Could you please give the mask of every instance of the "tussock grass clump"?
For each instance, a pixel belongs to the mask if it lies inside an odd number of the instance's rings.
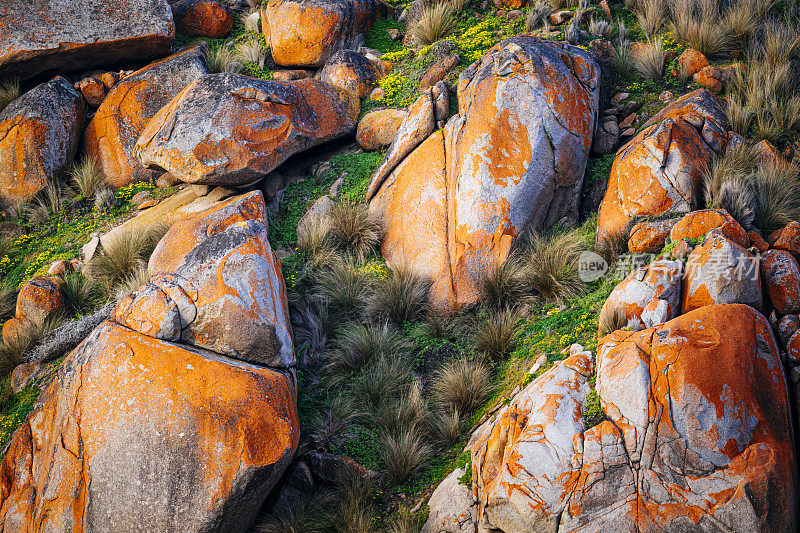
[[[665,0],[643,0],[635,10],[635,14],[642,30],[650,41],[656,36],[667,21],[668,17],[667,6]]]
[[[627,41],[623,41],[613,47],[612,63],[618,75],[619,76],[624,79],[629,78],[633,73],[635,69],[635,64],[630,49],[630,43]]]
[[[612,332],[622,329],[627,326],[627,317],[623,309],[619,308],[615,308],[613,311],[602,316],[599,323],[598,334],[598,339]]]
[[[655,81],[660,80],[663,76],[664,69],[665,55],[662,37],[658,37],[648,41],[647,45],[640,48],[633,56],[633,62],[635,68],[644,79]]]
[[[7,80],[0,84],[0,112],[2,112],[9,104],[20,96],[20,87],[19,82],[16,78],[11,80]]]
[[[604,38],[608,38],[611,33],[612,29],[611,24],[607,21],[594,16],[589,19],[588,30],[590,34],[600,37]]]
[[[390,434],[397,435],[399,431],[410,429],[418,430],[423,430],[429,420],[430,416],[427,404],[422,394],[422,388],[419,381],[415,380],[406,390],[393,410],[391,410],[388,416],[381,415],[378,421],[386,434]]]
[[[236,59],[242,63],[252,63],[263,69],[265,64],[266,56],[265,52],[262,48],[259,39],[256,37],[250,37],[236,45]]]
[[[29,222],[33,224],[46,224],[50,223],[51,215],[59,216],[66,210],[67,202],[64,192],[60,185],[51,182],[36,196],[26,209],[26,215]]]
[[[318,411],[311,424],[309,435],[316,445],[323,449],[328,450],[345,434],[353,423],[365,414],[355,409],[352,400],[342,395],[333,398],[327,408]]]
[[[436,372],[432,385],[433,395],[437,402],[453,412],[458,412],[469,415],[484,403],[491,391],[489,367],[480,360],[461,357],[446,363]]]
[[[703,191],[707,206],[718,206],[720,191],[727,182],[744,179],[755,169],[757,162],[757,154],[751,145],[744,143],[738,146],[729,147],[721,154],[715,156],[710,164],[704,171],[702,175]]]
[[[432,454],[432,450],[429,445],[425,443],[422,435],[417,429],[408,429],[396,435],[387,434],[381,439],[384,447],[383,456],[386,467],[386,473],[390,482],[394,484],[400,484],[422,468]]]
[[[717,2],[706,0],[673,0],[670,5],[672,17],[671,28],[677,40],[700,52],[709,57],[718,56],[731,50],[733,46],[733,40],[725,27],[721,22],[722,16]]]
[[[448,36],[455,27],[455,12],[451,4],[447,2],[438,2],[424,8],[419,20],[413,29],[413,36],[416,43],[421,46],[426,46],[435,43],[435,42]]]
[[[334,526],[337,533],[362,533],[372,531],[374,519],[374,511],[372,503],[372,479],[368,476],[363,476],[355,469],[348,469],[345,476],[337,486],[335,496],[337,503],[334,512],[336,519]]]
[[[328,373],[337,381],[341,382],[347,379],[350,374],[356,374],[364,367],[381,358],[393,359],[406,357],[411,347],[409,341],[395,329],[387,324],[376,326],[360,324],[354,324],[344,328],[337,337],[335,347],[325,368]]]
[[[93,158],[87,157],[81,162],[73,165],[70,171],[70,178],[79,193],[85,198],[89,198],[94,197],[97,191],[106,186],[106,181],[104,172],[99,162]]]
[[[359,315],[364,304],[364,295],[370,292],[373,281],[371,276],[356,263],[350,260],[342,260],[334,263],[331,267],[320,272],[316,279],[314,298],[328,308],[329,312],[342,318],[352,318]]]
[[[399,265],[393,269],[388,277],[377,282],[368,298],[367,305],[367,315],[371,317],[379,317],[390,321],[399,326],[404,323],[417,321],[423,318],[427,310],[431,282],[404,265]]]
[[[392,358],[386,357],[381,357],[350,381],[349,393],[355,405],[360,409],[373,415],[386,413],[386,406],[396,408],[397,402],[412,380],[412,376],[408,362],[405,358],[399,357]]]
[[[85,268],[87,276],[104,285],[112,292],[121,284],[127,280],[138,270],[146,270],[147,261],[158,243],[170,227],[165,224],[155,224],[145,228],[138,228],[118,237],[107,244],[102,253],[95,255]]]
[[[7,279],[0,280],[0,322],[3,322],[14,315],[16,307],[17,289],[11,281]],[[0,253],[0,257],[6,254]]]
[[[115,286],[107,287],[107,289],[114,291],[113,297],[116,302],[120,302],[128,295],[146,283],[149,279],[149,274],[145,265],[139,265],[130,273],[120,283]]]
[[[279,500],[269,512],[259,518],[253,528],[254,533],[325,533],[330,530],[334,520],[332,514],[334,503],[333,495],[329,492],[321,490],[315,490],[285,499]]]
[[[575,230],[556,233],[548,237],[533,233],[528,236],[525,254],[525,275],[529,289],[543,301],[555,303],[561,303],[568,299],[578,296],[583,292],[583,285],[578,274],[577,267],[578,257],[584,249],[584,238]]]
[[[524,265],[517,257],[512,255],[501,264],[492,266],[480,283],[480,301],[482,306],[490,310],[497,311],[507,308],[513,308],[523,302],[527,294]]]
[[[436,413],[432,418],[431,422],[433,437],[437,442],[446,447],[451,446],[459,441],[464,431],[464,421],[457,409],[453,411],[445,411]]]
[[[397,515],[392,518],[387,527],[387,533],[418,533],[421,531],[424,524],[423,515],[415,515],[408,509],[403,507],[399,509]]]
[[[95,282],[78,273],[70,273],[64,276],[61,291],[66,307],[71,314],[76,315],[81,315],[96,310],[104,304],[103,292],[100,286]]]
[[[800,186],[797,167],[783,164],[763,163],[757,168],[752,177],[752,186],[755,199],[754,222],[764,235],[768,235],[774,231],[783,227],[791,221],[797,220],[800,209]]]
[[[366,204],[358,204],[347,202],[338,202],[331,208],[329,216],[331,225],[329,235],[334,245],[341,250],[349,254],[359,261],[363,261],[366,257],[374,251],[382,235],[382,230],[380,220],[370,212]]]
[[[8,339],[8,342],[0,342],[0,376],[7,376],[22,362],[24,354],[39,343],[46,335],[57,328],[65,322],[65,316],[60,313],[55,313],[46,318],[41,324],[32,324],[16,335]]]
[[[485,355],[490,360],[496,362],[501,360],[514,350],[516,343],[516,338],[520,330],[520,319],[512,310],[504,310],[492,314],[485,320],[479,322],[474,331],[474,346],[477,353]]]
[[[525,22],[525,31],[529,33],[543,26],[548,22],[549,16],[552,10],[551,6],[541,1],[537,1],[535,5],[528,11]]]
[[[206,57],[206,63],[211,73],[231,73],[236,74],[241,73],[244,68],[243,64],[236,53],[226,46],[222,46],[217,49],[208,53]]]

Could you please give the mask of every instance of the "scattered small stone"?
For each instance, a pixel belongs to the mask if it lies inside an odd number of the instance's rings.
[[[344,177],[339,177],[331,186],[329,190],[329,195],[333,198],[339,197],[338,196],[340,189],[344,183]]]
[[[516,20],[523,16],[524,16],[524,12],[520,10],[516,9],[508,12],[507,17],[510,20]]]
[[[692,252],[693,248],[689,242],[685,239],[681,239],[676,245],[674,249],[673,256],[677,259],[682,259],[689,256],[688,255]]]
[[[622,128],[627,128],[633,124],[637,117],[637,113],[632,113],[629,115],[619,123],[619,127]]]
[[[397,41],[403,38],[404,34],[399,30],[395,28],[389,28],[388,30],[387,28],[387,33],[392,41]]]
[[[662,92],[661,92],[658,97],[659,101],[664,102],[669,102],[673,97],[673,93],[670,91],[666,90]]]
[[[131,203],[135,205],[139,205],[151,199],[152,199],[152,192],[149,190],[144,190],[135,194],[131,199]]]
[[[621,132],[620,135],[622,137],[632,137],[635,133],[635,129],[633,128],[628,128]]]
[[[550,14],[550,23],[553,25],[560,25],[564,23],[573,17],[573,12],[566,10],[562,10]]]
[[[384,98],[385,94],[382,88],[378,87],[377,87],[371,92],[370,96],[370,100],[372,101],[376,101],[381,100]]]
[[[156,199],[151,199],[141,203],[138,207],[139,210],[143,210],[154,206],[158,204],[160,202]]]
[[[630,94],[626,92],[616,94],[611,100],[611,103],[614,105],[618,104],[622,101],[626,99],[630,96]]]
[[[181,182],[170,173],[166,172],[159,177],[156,182],[157,187],[162,188],[175,186]]]
[[[62,259],[53,262],[48,270],[48,274],[53,275],[63,275],[73,270],[72,264],[66,260]]]

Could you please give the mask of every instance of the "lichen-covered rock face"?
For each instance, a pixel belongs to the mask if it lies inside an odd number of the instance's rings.
[[[436,488],[429,499],[428,506],[430,510],[427,520],[420,533],[476,533],[476,509],[471,487],[461,483],[460,479],[464,474],[464,469],[456,469],[447,476]]]
[[[320,73],[319,80],[353,92],[360,100],[368,96],[378,81],[384,76],[386,67],[378,61],[371,60],[352,50],[342,50],[337,52],[329,59]]]
[[[596,391],[608,419],[585,431],[583,420],[592,354],[575,353],[526,387],[484,432],[472,450],[474,485],[479,504],[481,527],[505,532],[536,531],[796,531],[797,477],[785,376],[771,329],[765,318],[749,306],[736,304],[707,306],[641,332],[618,331],[599,341]]]
[[[136,143],[148,120],[191,82],[209,72],[203,56],[208,47],[202,42],[138,70],[115,85],[98,109],[88,126],[84,137],[87,155],[100,163],[109,184],[118,188],[137,181],[148,180],[152,177],[152,172],[145,169],[133,152]]]
[[[154,338],[106,321],[66,358],[55,380],[43,393],[36,408],[15,433],[0,471],[3,490],[0,500],[0,523],[4,531],[128,531],[140,528],[155,532],[184,531],[245,531],[261,504],[291,460],[299,433],[292,382],[281,373]]]
[[[709,231],[716,229],[722,232],[728,239],[745,248],[750,247],[750,240],[748,234],[734,218],[723,209],[706,209],[692,212],[683,216],[671,230],[670,238],[673,243],[683,239],[696,239],[704,237]]]
[[[149,267],[158,272],[149,281],[118,304],[109,317],[65,359],[53,383],[45,389],[38,403],[14,435],[0,469],[0,528],[4,531],[248,531],[257,512],[290,463],[299,440],[293,360],[285,292],[279,266],[267,240],[265,208],[261,192],[252,192],[232,199],[205,212],[175,224],[159,245]]]
[[[0,79],[15,77],[26,79],[50,70],[77,71],[108,64],[110,60],[117,63],[151,58],[168,53],[175,34],[172,12],[166,0],[120,0],[110,4],[103,0],[33,0],[29,1],[0,1]]]
[[[686,213],[696,206],[699,179],[702,171],[716,153],[721,153],[727,145],[727,120],[722,102],[707,91],[699,89],[676,100],[652,118],[643,130],[618,151],[613,163],[607,189],[598,213],[598,240],[602,241],[623,229],[632,217],[658,215],[665,213]]]
[[[136,144],[136,153],[146,167],[166,170],[183,182],[234,187],[247,185],[260,179],[294,154],[349,133],[355,129],[358,106],[349,92],[321,81],[308,79],[291,82],[266,81],[233,74],[211,74],[196,79],[177,95],[147,123]]]
[[[201,36],[215,38],[224,37],[230,30],[233,24],[233,18],[226,7],[217,0],[179,0],[172,3],[172,9],[177,31],[184,35],[191,36]]]
[[[36,276],[22,286],[17,297],[15,314],[16,318],[28,321],[33,324],[41,324],[51,316],[63,309],[64,305],[64,299],[60,289],[63,283],[62,278],[51,276]]]
[[[149,261],[148,270],[151,275],[168,275],[168,283],[162,283],[159,291],[169,295],[147,300],[170,314],[155,320],[147,307],[136,308],[136,297],[129,304],[134,313],[125,312],[133,317],[122,322],[132,328],[135,321],[150,322],[144,333],[154,335],[154,331],[170,332],[168,336],[156,335],[162,338],[174,339],[175,313],[180,317],[180,341],[238,359],[276,368],[285,368],[295,364],[284,281],[280,265],[269,243],[264,200],[260,190],[226,200],[208,211],[175,223],[156,247]],[[175,302],[175,309],[169,312],[164,302]]]
[[[630,233],[627,246],[630,253],[659,253],[664,247],[673,227],[678,223],[678,218],[671,219],[639,222],[632,227]]]
[[[262,28],[274,61],[280,66],[322,67],[336,51],[347,49],[356,49],[364,43],[364,32],[368,30],[376,20],[388,12],[388,7],[379,0],[269,0],[262,9]]]
[[[573,221],[577,218],[579,197],[598,107],[598,68],[588,54],[578,48],[564,49],[561,45],[527,36],[518,36],[503,41],[461,74],[458,88],[459,114],[449,120],[442,135],[429,133],[435,129],[437,113],[418,110],[437,108],[433,97],[424,95],[415,103],[368,187],[367,195],[386,222],[387,232],[382,251],[389,264],[403,262],[434,281],[433,300],[444,306],[458,306],[476,300],[478,285],[491,265],[504,261],[516,236],[526,227],[542,230],[563,219]],[[436,204],[435,210],[417,209],[422,204]],[[416,121],[420,129],[406,128]],[[431,158],[411,150],[424,150]]]
[[[601,326],[611,320],[615,312],[624,313],[627,326],[636,331],[666,322],[677,316],[681,309],[681,292],[683,269],[683,262],[661,259],[630,273],[611,293],[601,309],[598,320]]]
[[[707,305],[739,303],[749,305],[760,310],[762,306],[761,278],[758,261],[745,249],[729,239],[719,230],[711,230],[701,244],[691,252],[686,263],[682,301],[682,309],[684,313]]]
[[[791,253],[796,257],[800,256],[800,223],[793,221],[786,226],[776,232],[773,246],[774,248],[787,251]]]
[[[380,109],[366,113],[357,126],[356,140],[361,147],[366,150],[375,150],[388,146],[392,143],[408,113],[406,111],[398,109]]]
[[[800,268],[794,257],[788,252],[781,250],[770,250],[761,255],[761,274],[770,300],[778,313],[783,314],[796,313],[800,312]]]
[[[77,149],[85,116],[85,104],[82,97],[69,82],[59,76],[30,90],[9,104],[0,114],[0,204],[8,204],[32,197],[60,176],[72,161]]]

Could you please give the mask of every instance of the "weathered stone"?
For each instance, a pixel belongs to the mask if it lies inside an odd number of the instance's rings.
[[[375,110],[368,113],[362,118],[357,127],[356,140],[361,147],[366,150],[376,150],[390,145],[396,136],[408,113],[404,110],[387,108]]]
[[[356,49],[364,43],[364,32],[370,28],[374,21],[388,12],[386,5],[377,0],[270,0],[262,6],[262,28],[273,58],[279,66],[322,67],[335,52],[346,49]]]
[[[215,38],[224,37],[230,30],[233,24],[233,18],[224,4],[217,0],[177,0],[172,3],[172,9],[177,31],[185,36],[201,36]]]
[[[460,478],[464,476],[464,469],[456,469],[447,476],[434,490],[428,502],[430,512],[427,520],[420,533],[476,533],[476,524],[477,518],[475,502],[473,498],[471,487],[461,483]]]
[[[59,76],[48,82],[38,85],[10,103],[0,114],[0,204],[9,204],[30,198],[60,177],[72,161],[77,149],[85,114],[85,105],[83,99],[65,79]],[[0,15],[4,8],[0,4]],[[0,22],[0,36],[3,30]]]
[[[174,38],[174,25],[171,10],[166,0],[118,0],[110,4],[103,0],[11,0],[0,3],[0,79],[15,77],[26,79],[47,71],[77,71],[98,66],[151,58],[167,53]]]
[[[664,247],[672,229],[680,219],[676,218],[667,219],[654,221],[646,221],[638,223],[631,228],[630,235],[628,242],[628,251],[631,253],[659,253]]]
[[[711,230],[701,244],[690,253],[687,261],[682,300],[683,313],[709,305],[739,303],[749,305],[760,310],[762,306],[762,296],[758,261],[745,249],[729,239],[719,230]]]
[[[333,54],[321,71],[319,79],[330,84],[350,91],[356,94],[359,99],[363,98],[370,94],[375,85],[385,74],[385,68],[381,62],[371,60],[352,50],[342,50]]]
[[[522,35],[506,39],[461,74],[458,87],[460,114],[453,117],[442,132],[430,133],[436,128],[433,97],[424,95],[415,103],[368,187],[367,198],[386,223],[387,232],[381,249],[389,264],[403,262],[433,282],[432,297],[437,305],[456,306],[475,301],[479,284],[491,265],[504,261],[516,236],[526,227],[538,230],[551,227],[563,219],[576,221],[584,173],[598,109],[598,70],[590,55],[577,47],[566,50],[553,42]],[[405,128],[414,121],[420,121],[419,128]]]
[[[779,321],[777,331],[779,341],[784,348],[788,345],[789,340],[796,331],[800,329],[800,317],[795,314],[790,314],[782,317]]]
[[[17,297],[15,314],[16,318],[25,320],[33,324],[41,324],[55,314],[63,310],[64,300],[61,290],[63,280],[56,276],[35,276],[21,287]]]
[[[277,70],[272,73],[272,79],[279,81],[291,81],[314,77],[313,76],[313,72],[308,70],[302,69],[294,69],[292,70]]]
[[[153,173],[145,168],[133,152],[137,140],[148,120],[191,82],[209,72],[204,59],[207,48],[205,43],[201,42],[137,71],[114,86],[90,122],[85,134],[86,155],[99,162],[110,185],[119,188],[134,182],[152,179]]]
[[[81,80],[75,84],[75,88],[80,91],[86,102],[90,107],[95,108],[101,105],[106,96],[106,87],[101,81],[93,77],[89,77]]]
[[[787,251],[795,255],[795,257],[800,256],[800,223],[793,221],[778,232],[773,243],[773,248]]]
[[[692,212],[683,216],[671,230],[670,239],[674,242],[683,239],[700,239],[713,229],[718,229],[729,239],[745,249],[751,245],[748,234],[734,218],[723,209],[706,209]]]
[[[419,85],[419,91],[423,92],[437,83],[443,80],[453,68],[457,65],[461,58],[456,54],[452,54],[439,60],[428,68],[422,78]]]
[[[659,215],[665,213],[684,213],[696,208],[698,187],[701,172],[711,161],[714,155],[723,151],[728,141],[726,115],[721,101],[706,90],[697,90],[673,101],[650,120],[642,131],[619,150],[613,164],[606,194],[598,213],[598,240],[602,241],[622,229],[632,217]]]
[[[687,48],[677,60],[688,74],[694,74],[701,71],[701,70],[710,65],[705,55],[698,51],[690,48]]]
[[[790,253],[780,250],[770,250],[762,254],[760,268],[766,290],[775,309],[781,314],[800,313],[800,269],[797,262]]]
[[[349,92],[317,80],[304,80],[283,83],[256,79],[233,74],[212,74],[196,79],[168,103],[148,122],[136,144],[136,150],[144,166],[166,170],[184,182],[228,186],[243,186],[257,181],[294,154],[352,132],[355,128],[358,106]]]
[[[662,260],[656,261],[645,267],[638,268],[629,274],[611,293],[601,309],[598,320],[601,327],[610,320],[615,312],[624,313],[626,324],[633,332],[667,322],[679,315],[681,310],[681,292],[683,265],[680,261]]]

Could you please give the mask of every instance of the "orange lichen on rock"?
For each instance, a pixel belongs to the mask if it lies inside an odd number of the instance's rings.
[[[788,252],[781,250],[770,250],[761,255],[761,273],[767,293],[772,304],[779,314],[800,313],[800,268],[794,257]]]
[[[658,253],[663,249],[673,227],[680,219],[674,218],[657,221],[645,221],[637,223],[631,228],[627,246],[630,253]]]
[[[357,127],[356,140],[361,147],[366,150],[376,150],[390,145],[394,139],[401,125],[408,114],[406,111],[398,109],[380,109],[369,112],[362,118]]]
[[[740,246],[747,248],[751,245],[748,234],[734,218],[723,209],[703,209],[705,210],[694,211],[683,216],[671,230],[670,239],[674,242],[684,239],[700,239],[713,229],[718,229],[728,238]]]
[[[233,17],[224,4],[217,0],[179,0],[172,4],[172,9],[177,31],[186,36],[201,36],[213,38],[222,38],[229,32],[233,24]]]
[[[376,84],[386,73],[386,67],[379,61],[373,61],[352,50],[343,50],[337,52],[329,59],[320,73],[319,80],[353,92],[358,99],[362,99],[371,93]]]

